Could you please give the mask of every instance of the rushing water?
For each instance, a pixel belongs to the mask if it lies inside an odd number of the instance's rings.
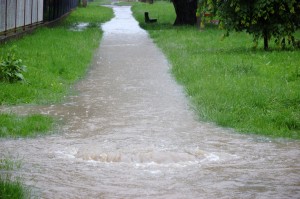
[[[66,124],[60,129],[61,133],[34,139],[0,140],[0,155],[9,155],[22,159],[23,167],[17,175],[23,176],[26,184],[34,187],[35,193],[43,198],[300,198],[300,154],[298,141],[272,140],[260,137],[241,135],[211,124],[199,122],[189,105],[185,95],[169,74],[169,65],[166,59],[132,17],[130,7],[113,7],[116,17],[102,26],[105,33],[99,49],[95,55],[93,66],[86,79],[77,84],[78,95],[69,97],[65,104],[46,107],[2,107],[2,111],[23,112],[39,112],[56,116],[62,118]]]

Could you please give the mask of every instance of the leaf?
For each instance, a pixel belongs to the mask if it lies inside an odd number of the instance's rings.
[[[16,73],[15,76],[19,78],[20,80],[24,80],[24,76],[20,73]]]
[[[296,13],[294,8],[293,6],[290,10],[290,14],[291,13],[295,14]]]
[[[21,67],[22,72],[27,72],[27,66],[23,65]]]

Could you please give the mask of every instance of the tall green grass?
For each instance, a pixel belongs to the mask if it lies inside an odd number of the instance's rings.
[[[24,184],[20,178],[16,178],[12,177],[10,172],[15,171],[13,170],[19,169],[21,164],[19,160],[11,160],[11,159],[7,157],[2,157],[4,158],[0,158],[0,198],[3,199],[15,199],[30,198],[31,196],[31,190],[27,187]]]
[[[13,179],[9,177],[1,177],[0,175],[0,198],[3,199],[15,199],[30,198],[30,189],[25,187],[23,183],[20,179]]]
[[[11,114],[1,114],[0,117],[0,124],[1,122],[0,131],[0,137],[8,137],[12,138],[21,137],[34,137],[41,134],[47,134],[52,128],[55,122],[55,119],[49,116],[39,115],[19,116]]]
[[[100,27],[101,23],[109,20],[113,15],[112,9],[98,6],[102,2],[98,0],[92,3],[86,8],[78,8],[63,20],[57,24],[51,27],[43,27],[36,30],[33,34],[27,35],[19,39],[10,41],[0,45],[0,55],[4,56],[12,46],[16,46],[16,53],[17,57],[23,60],[23,64],[27,66],[27,72],[23,74],[28,83],[16,83],[12,84],[5,82],[0,82],[0,105],[33,104],[48,104],[61,102],[68,93],[71,92],[71,88],[74,83],[84,76],[91,62],[95,49],[98,47],[102,34]],[[38,133],[44,133],[50,130],[55,120],[43,115],[34,115],[23,117],[15,115],[0,114],[0,137],[34,136]],[[88,27],[80,31],[75,31],[76,26],[81,23],[89,23]]]
[[[175,12],[171,3],[157,2],[152,5],[146,4],[135,4],[132,9],[141,26],[146,29],[157,44],[164,52],[172,64],[172,72],[176,78],[185,88],[186,92],[191,98],[197,112],[202,120],[211,121],[223,126],[233,128],[240,132],[260,134],[275,137],[281,137],[299,139],[300,135],[300,51],[292,49],[280,50],[274,45],[269,52],[264,52],[262,42],[257,49],[253,50],[252,36],[245,33],[231,33],[230,37],[222,39],[223,31],[214,26],[207,26],[204,31],[200,31],[195,27],[190,26],[182,27],[172,27],[175,17]],[[145,24],[143,15],[146,10],[154,18],[158,18],[158,24]],[[299,31],[296,36],[300,38]]]

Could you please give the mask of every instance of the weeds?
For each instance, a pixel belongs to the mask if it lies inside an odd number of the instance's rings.
[[[39,115],[19,116],[11,114],[0,114],[0,124],[1,122],[0,131],[0,137],[9,137],[13,138],[20,137],[34,137],[38,135],[39,134],[46,134],[52,129],[55,122],[55,119],[49,116]]]
[[[21,163],[19,160],[14,161],[11,159],[7,157],[2,157],[4,158],[0,158],[0,198],[3,199],[17,199],[30,198],[31,192],[31,191],[28,187],[27,188],[19,177],[13,177],[11,173],[13,171],[17,169],[20,169]]]
[[[21,161],[19,160],[12,160],[11,158],[7,157],[2,157],[4,158],[0,158],[0,170],[4,170],[8,171],[11,170],[20,169],[21,167]]]
[[[0,198],[3,199],[16,199],[29,198],[30,192],[30,190],[24,186],[20,179],[12,179],[12,178],[7,176],[5,177],[0,176]]]
[[[2,57],[0,57],[0,81],[4,81],[12,83],[19,81],[25,81],[25,79],[23,75],[24,72],[26,72],[26,66],[22,64],[22,60],[17,58],[15,53],[16,49],[16,46],[14,46],[8,50],[7,54]]]

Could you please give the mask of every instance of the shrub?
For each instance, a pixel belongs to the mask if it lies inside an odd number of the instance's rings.
[[[27,68],[24,64],[23,66],[22,60],[17,58],[16,53],[15,46],[11,47],[4,57],[0,58],[0,81],[4,81],[6,82],[13,83],[19,81],[25,81],[25,79],[23,75],[23,72],[26,72],[26,68]]]

